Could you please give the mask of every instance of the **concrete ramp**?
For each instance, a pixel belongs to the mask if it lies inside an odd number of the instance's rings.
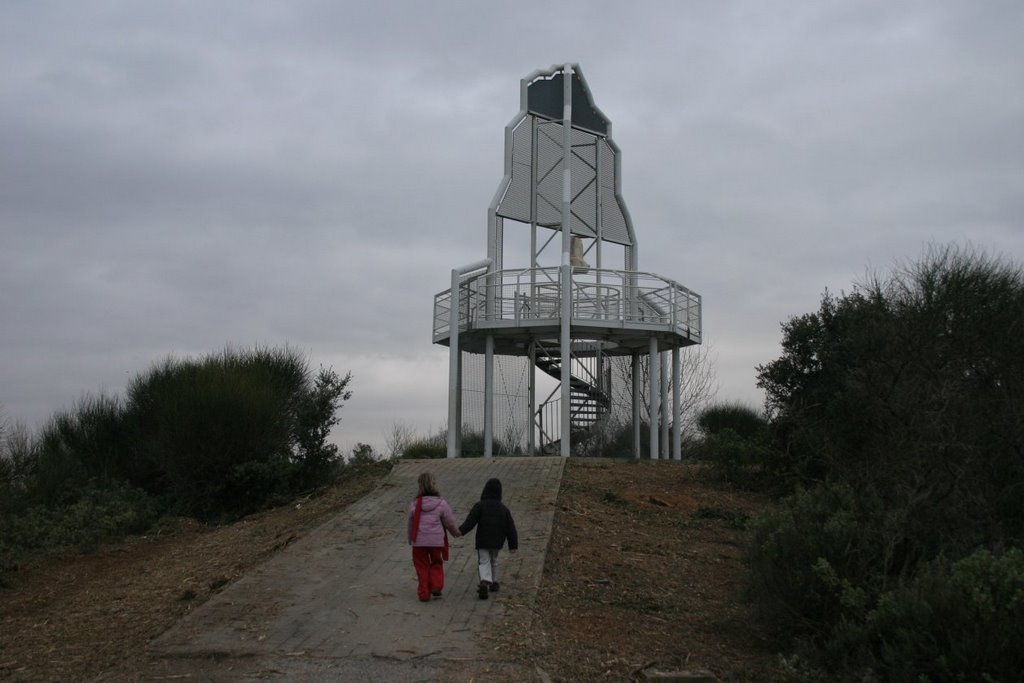
[[[381,486],[218,594],[155,641],[151,652],[171,669],[174,662],[191,672],[197,661],[207,662],[201,675],[212,680],[265,680],[279,675],[292,680],[337,680],[343,677],[366,680],[435,680],[459,662],[476,662],[483,659],[477,637],[504,617],[503,600],[509,595],[532,602],[540,582],[564,460],[557,457],[513,458],[399,461]],[[489,477],[501,478],[505,501],[515,516],[520,538],[519,553],[501,553],[501,592],[486,600],[478,600],[474,532],[461,539],[453,539],[443,598],[424,603],[417,599],[415,574],[405,536],[407,507],[417,492],[416,479],[423,470],[433,472],[459,523],[465,518]]]

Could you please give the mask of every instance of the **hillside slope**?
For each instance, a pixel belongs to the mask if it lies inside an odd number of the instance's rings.
[[[740,599],[746,571],[741,560],[746,521],[767,503],[760,497],[703,481],[695,467],[676,463],[572,459],[565,470],[542,587],[536,603],[516,596],[513,583],[500,595],[509,607],[506,627],[487,635],[494,661],[528,661],[557,680],[627,679],[645,667],[711,670],[723,680],[763,680],[774,658],[746,603]],[[14,587],[0,591],[0,678],[19,680],[93,679],[124,661],[145,660],[147,643],[215,592],[376,486],[388,471],[383,465],[360,471],[322,495],[249,517],[232,525],[209,529],[183,519],[90,555],[55,558],[26,571]]]

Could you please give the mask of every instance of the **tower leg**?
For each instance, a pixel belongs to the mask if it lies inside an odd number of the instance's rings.
[[[494,335],[487,334],[485,344],[485,366],[484,409],[484,457],[492,457],[493,453],[494,394]]]
[[[640,356],[639,352],[634,351],[631,360],[632,392],[633,448],[633,454],[638,460],[641,456],[641,390],[642,380],[640,370]]]
[[[560,355],[561,395],[560,406],[561,419],[560,438],[560,455],[567,458],[571,452],[571,344],[570,327],[571,305],[571,277],[569,265],[566,261],[561,267],[561,313],[562,317],[561,324]]]
[[[536,409],[536,342],[531,341],[529,347],[529,367],[528,371],[529,375],[528,400],[528,420],[530,426],[528,432],[528,455],[532,456],[536,455],[536,427],[535,423]]]
[[[659,457],[659,429],[658,420],[660,409],[660,362],[657,337],[651,336],[649,344],[649,380],[650,384],[649,391],[650,441],[650,458],[656,461]]]
[[[661,420],[660,431],[661,458],[668,459],[670,450],[669,431],[669,405],[668,398],[669,394],[668,373],[668,354],[662,352],[659,356],[660,372],[661,404],[660,416]]]
[[[672,408],[673,417],[672,422],[672,459],[677,460],[681,460],[681,419],[682,415],[681,396],[681,368],[680,347],[675,347],[672,351],[672,393],[673,397]]]
[[[572,83],[573,69],[571,64],[566,64],[563,70],[562,165],[562,183],[561,230],[562,252],[560,277],[561,281],[561,412],[560,456],[567,457],[571,454],[571,343],[570,324],[572,309],[572,293],[570,260],[571,238],[571,204],[572,200],[571,163],[573,151],[571,142],[572,122]]]
[[[458,432],[460,419],[461,381],[461,374],[459,344],[459,272],[456,268],[451,273],[451,290],[449,328],[450,332],[449,349],[449,396],[447,446],[447,458],[453,458],[458,456]]]

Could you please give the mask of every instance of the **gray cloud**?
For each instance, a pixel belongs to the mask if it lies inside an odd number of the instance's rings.
[[[356,378],[338,439],[383,444],[383,432],[396,419],[430,430],[444,420],[446,351],[429,345],[432,295],[447,287],[448,270],[484,255],[486,207],[501,177],[503,127],[518,110],[518,79],[564,59],[580,63],[623,152],[623,191],[637,227],[641,267],[674,278],[704,295],[706,329],[717,353],[720,397],[759,403],[753,367],[778,355],[779,322],[816,308],[821,291],[846,289],[867,270],[917,256],[928,242],[963,241],[1019,260],[1024,252],[1024,91],[1024,50],[1017,36],[1024,14],[1020,4],[835,2],[764,3],[529,3],[505,7],[466,2],[351,4],[313,1],[263,6],[228,1],[194,6],[146,6],[135,3],[6,3],[0,10],[0,337],[0,405],[13,418],[37,423],[86,392],[119,391],[128,377],[169,355],[203,354],[230,344],[290,344]]]

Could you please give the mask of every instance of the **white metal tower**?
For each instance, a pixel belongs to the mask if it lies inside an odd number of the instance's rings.
[[[521,81],[521,111],[505,128],[504,176],[488,210],[487,258],[451,271],[451,288],[434,296],[433,342],[450,346],[448,458],[460,452],[463,377],[461,352],[484,355],[483,456],[493,455],[495,393],[494,356],[513,356],[529,358],[529,424],[527,452],[533,454],[557,447],[562,457],[572,454],[573,438],[599,425],[610,409],[610,360],[621,355],[631,358],[633,452],[640,457],[641,399],[647,388],[651,458],[668,453],[667,426],[672,424],[672,458],[680,458],[680,348],[701,342],[701,297],[673,280],[638,269],[637,243],[630,217],[620,193],[620,152],[611,135],[611,123],[595,105],[579,65],[565,64],[534,72]],[[529,261],[507,268],[503,258],[517,236]],[[558,389],[538,402],[538,370],[558,381]],[[643,388],[639,370],[641,354],[649,356],[649,386]],[[673,415],[665,415],[670,381]],[[605,267],[619,256],[621,268]],[[659,450],[659,428],[664,448]]]

